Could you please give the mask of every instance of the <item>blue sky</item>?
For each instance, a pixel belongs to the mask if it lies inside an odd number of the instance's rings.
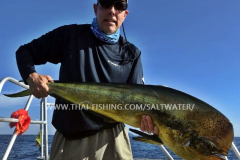
[[[239,72],[240,46],[240,23],[239,19],[240,15],[240,0],[234,0],[229,1],[223,0],[183,0],[179,1],[163,0],[154,0],[150,1],[142,0],[129,0],[129,14],[124,24],[128,40],[136,45],[142,52],[142,57],[145,80],[146,84],[165,85],[182,91],[192,95],[210,104],[226,115],[234,125],[235,136],[240,136],[240,128],[239,124],[240,120],[240,76]],[[0,6],[0,78],[8,76],[20,80],[15,58],[15,52],[20,45],[27,43],[36,38],[57,27],[68,24],[75,24],[91,23],[94,17],[93,6],[94,0],[83,1],[79,0],[73,0],[69,1],[63,0],[54,1],[40,0],[36,1],[28,0],[21,1],[13,0],[3,0]],[[4,97],[0,94],[0,117],[9,117],[13,111],[23,108],[26,98],[10,99]],[[37,71],[41,74],[50,74],[54,79],[58,79],[59,65],[47,64],[46,66],[37,66]],[[35,99],[29,111],[30,115],[33,120],[39,119],[39,100]],[[3,88],[2,93],[12,93],[20,90],[21,88],[8,83]],[[7,123],[0,123],[0,134],[11,134],[14,130],[9,128]],[[39,130],[39,125],[31,125],[26,134],[37,134]],[[53,110],[48,110],[48,117],[50,123]],[[49,125],[50,134],[54,133],[53,127]],[[50,103],[55,101],[51,98],[48,98]]]

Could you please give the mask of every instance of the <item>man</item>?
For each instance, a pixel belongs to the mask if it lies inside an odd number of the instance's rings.
[[[34,65],[45,64],[46,62],[57,63],[61,63],[59,80],[67,82],[95,82],[134,83],[143,84],[143,76],[140,52],[136,47],[125,40],[120,35],[119,29],[128,14],[127,7],[127,1],[117,0],[98,0],[98,3],[93,5],[96,18],[94,18],[92,24],[62,26],[25,45],[21,46],[16,53],[17,61],[20,73],[25,83],[29,84],[32,93],[36,98],[47,97],[49,88],[46,84],[49,81],[53,81],[51,77],[47,75],[41,75],[36,72]],[[84,110],[76,110],[69,108],[66,110],[60,109],[54,111],[52,123],[56,130],[52,144],[50,157],[52,160],[79,159],[94,159],[98,160],[103,159],[119,160],[117,159],[132,160],[132,154],[128,134],[124,124],[110,122],[106,119],[94,113]],[[151,132],[158,134],[158,131],[149,116],[143,116],[141,122],[141,130]],[[64,104],[68,104],[57,99],[55,105]]]

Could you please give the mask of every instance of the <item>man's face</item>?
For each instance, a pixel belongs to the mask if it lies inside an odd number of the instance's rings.
[[[105,8],[97,4],[94,4],[94,11],[97,18],[97,21],[99,26],[104,33],[108,34],[112,34],[116,32],[122,24],[128,13],[128,11],[126,10],[122,11],[120,10],[116,10],[114,6],[113,5],[109,8]]]

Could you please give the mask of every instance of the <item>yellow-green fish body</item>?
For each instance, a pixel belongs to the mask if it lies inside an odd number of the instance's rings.
[[[134,127],[140,128],[140,124],[142,115],[149,115],[160,132],[158,137],[160,141],[180,157],[190,160],[215,160],[222,159],[217,155],[227,155],[233,139],[233,126],[223,114],[208,104],[194,97],[187,94],[167,87],[150,85],[124,84],[100,83],[55,83],[49,82],[49,95],[75,104],[78,106],[83,106],[95,112],[119,122],[125,123]],[[20,94],[16,94],[15,96],[20,96]]]

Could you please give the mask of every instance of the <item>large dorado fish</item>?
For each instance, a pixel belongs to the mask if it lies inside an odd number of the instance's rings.
[[[148,85],[124,84],[100,83],[71,83],[49,82],[49,95],[79,105],[86,107],[91,110],[119,122],[125,123],[131,126],[139,128],[142,115],[149,115],[159,130],[159,136],[147,136],[143,133],[138,133],[144,137],[135,139],[138,140],[148,142],[153,142],[165,145],[176,154],[181,157],[188,160],[220,160],[221,155],[227,155],[233,139],[233,126],[225,116],[217,110],[206,103],[194,97],[187,94],[167,87]],[[6,96],[15,97],[29,95],[31,91],[27,90],[16,94],[8,95]]]

